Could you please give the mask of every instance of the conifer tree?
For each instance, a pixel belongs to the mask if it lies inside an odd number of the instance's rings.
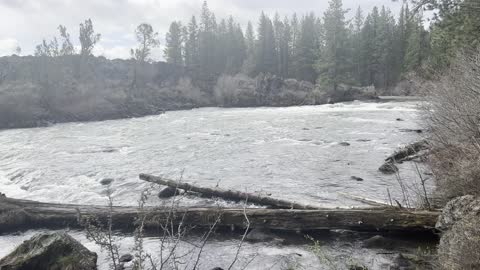
[[[170,26],[169,31],[166,35],[166,47],[164,51],[164,56],[167,62],[172,64],[179,65],[183,65],[182,44],[183,43],[182,39],[183,35],[182,31],[182,27],[180,22],[172,22]]]
[[[317,69],[319,73],[318,81],[320,84],[328,89],[336,90],[339,84],[346,81],[348,79],[348,75],[346,72],[348,68],[347,49],[347,32],[345,19],[345,15],[347,11],[343,9],[342,0],[329,0],[329,7],[324,14],[324,20],[325,38],[324,45],[320,52],[320,58],[317,64]]]

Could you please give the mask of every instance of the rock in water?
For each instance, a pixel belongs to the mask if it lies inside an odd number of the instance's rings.
[[[126,255],[122,255],[119,259],[120,262],[123,263],[132,261],[134,258],[134,256],[130,254],[124,254]]]
[[[351,176],[351,179],[357,181],[362,182],[360,181],[364,181],[364,179],[359,177],[353,176]]]
[[[397,172],[398,170],[397,166],[391,162],[385,162],[379,169],[379,171],[385,174],[393,174]]]
[[[24,242],[11,253],[0,260],[0,269],[11,270],[53,269],[64,270],[97,270],[97,254],[90,251],[73,238],[64,232],[58,233],[45,233],[39,234]]]
[[[109,185],[115,180],[110,178],[104,178],[106,179],[102,179],[100,182],[101,185]]]
[[[175,189],[177,188],[170,187],[166,187],[166,188],[159,192],[158,197],[162,199],[166,198],[170,198],[175,196],[179,194],[179,190]]]

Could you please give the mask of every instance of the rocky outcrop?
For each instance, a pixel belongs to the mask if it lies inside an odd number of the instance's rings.
[[[439,217],[436,228],[441,231],[447,231],[451,229],[457,222],[470,215],[480,215],[480,199],[476,198],[472,195],[469,195],[456,198],[447,203],[443,209],[442,213]]]
[[[340,84],[335,91],[328,91],[320,89],[315,85],[306,81],[300,81],[293,79],[284,79],[275,75],[265,74],[260,74],[255,79],[242,75],[229,76],[225,75],[220,77],[214,91],[216,102],[219,105],[227,107],[244,107],[267,106],[287,106],[310,105],[315,105],[358,100],[367,100],[376,99],[377,97],[374,87],[356,87]]]
[[[374,86],[364,87],[357,87],[344,84],[339,84],[335,90],[320,91],[316,98],[317,104],[321,104],[343,102],[359,100],[370,100],[379,99]]]
[[[55,233],[49,234],[39,234],[24,242],[11,253],[0,260],[0,269],[5,270],[23,270],[40,269],[63,270],[93,270],[97,269],[97,255],[87,249],[66,233]]]
[[[453,270],[474,269],[480,269],[480,214],[480,198],[476,198],[472,196],[464,196],[455,199],[449,202],[444,209],[438,220],[436,227],[443,232],[438,249],[439,262],[443,269]]]
[[[233,76],[221,76],[218,81],[214,91],[215,100],[217,105],[227,107],[245,107],[268,106],[283,106],[306,105],[312,105],[317,104],[313,95],[315,86],[312,83],[304,81],[298,81],[294,79],[285,79],[272,75],[266,75],[260,74],[255,78],[251,78],[240,74]]]
[[[0,57],[0,128],[10,128],[39,126],[57,122],[82,121],[92,121],[140,116],[159,113],[164,110],[190,108],[202,105],[203,100],[192,97],[199,91],[187,81],[181,79],[187,75],[183,68],[165,63],[151,63],[138,64],[131,60],[108,60],[102,57],[84,57],[76,56],[48,57],[19,56]]]
[[[19,56],[0,57],[0,129],[40,126],[58,122],[89,121],[134,117],[161,113],[167,110],[186,109],[205,106],[245,107],[266,106],[284,106],[311,105],[376,98],[375,89],[371,87],[363,88],[340,85],[336,91],[322,91],[310,82],[286,79],[273,75],[259,75],[255,78],[250,78],[244,75],[212,77],[201,80],[192,71],[186,70],[182,67],[161,62],[151,63],[138,63],[133,60],[111,60],[101,57],[83,57],[75,56],[47,57]]]

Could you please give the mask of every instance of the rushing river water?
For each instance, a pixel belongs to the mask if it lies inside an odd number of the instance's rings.
[[[138,173],[149,173],[175,179],[183,177],[184,181],[204,186],[225,188],[267,194],[273,197],[314,205],[329,207],[339,207],[357,206],[361,203],[349,199],[345,194],[385,201],[388,187],[392,197],[401,199],[401,192],[396,177],[381,174],[378,170],[384,159],[399,146],[418,139],[418,134],[404,130],[418,128],[417,101],[391,101],[387,102],[358,102],[330,105],[281,108],[253,108],[231,109],[209,108],[172,112],[157,116],[89,123],[74,123],[60,124],[49,127],[0,131],[0,191],[9,197],[51,202],[94,204],[106,204],[105,187],[99,182],[106,178],[113,178],[112,188],[115,205],[135,205],[141,191],[149,185],[138,179]],[[282,248],[260,247],[265,249],[263,255],[272,260],[287,253],[300,253],[303,260],[311,261],[305,250],[299,247]],[[26,234],[0,237],[0,256],[13,249],[13,243],[17,243],[30,235]],[[415,171],[411,164],[403,164],[401,168],[401,175],[407,182],[416,179]],[[183,202],[188,205],[201,206],[215,203],[211,200],[188,198]],[[211,250],[221,249],[225,241],[212,244]],[[351,180],[351,176],[362,177],[364,181]],[[152,199],[151,203],[158,203],[158,199]]]

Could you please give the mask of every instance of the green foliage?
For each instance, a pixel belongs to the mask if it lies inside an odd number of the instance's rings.
[[[164,51],[164,55],[167,62],[172,64],[179,65],[183,65],[183,57],[182,53],[183,47],[182,27],[180,22],[172,22],[170,26],[169,31],[166,35],[166,47]]]
[[[430,10],[434,12],[433,21],[431,28],[431,35],[430,44],[431,48],[430,63],[434,69],[443,68],[449,66],[459,50],[468,51],[476,49],[480,44],[480,2],[477,0],[423,0],[425,1],[411,0],[415,5],[415,11],[420,14],[422,10]]]
[[[320,84],[329,89],[336,90],[339,84],[347,80],[349,67],[348,42],[348,33],[346,27],[345,15],[348,11],[343,9],[342,2],[341,0],[330,0],[328,8],[324,15],[324,25],[325,35],[324,44],[320,51],[320,58],[317,64],[317,68],[320,74],[319,81]]]
[[[195,84],[204,90],[211,91],[220,75],[225,74],[233,75],[241,72],[251,76],[255,76],[262,73],[275,75],[281,77],[320,83],[323,87],[334,89],[341,83],[362,86],[374,85],[379,88],[393,87],[401,78],[403,74],[419,68],[422,62],[428,55],[427,33],[423,28],[423,22],[420,17],[411,15],[407,7],[403,8],[398,21],[388,8],[376,8],[364,16],[363,10],[358,9],[352,21],[344,17],[347,12],[342,6],[342,0],[331,0],[329,9],[320,18],[313,13],[281,19],[277,13],[273,18],[262,12],[256,27],[251,23],[243,30],[233,17],[219,20],[218,25],[215,15],[209,8],[207,2],[203,4],[198,25],[194,16],[187,27],[182,28],[179,22],[174,22],[167,37],[167,51],[166,58],[168,62],[184,65],[188,68]]]

